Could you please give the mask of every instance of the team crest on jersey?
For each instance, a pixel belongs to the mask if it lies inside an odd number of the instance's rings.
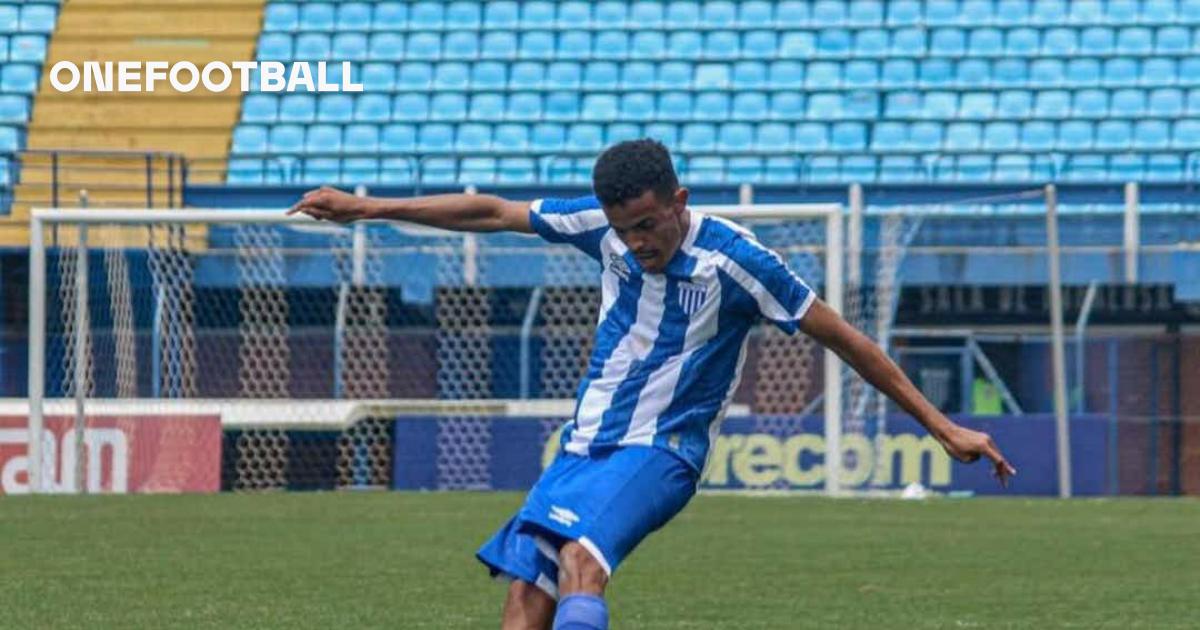
[[[684,313],[690,316],[699,310],[705,302],[707,291],[705,285],[689,282],[680,282],[678,291],[679,303]]]
[[[629,281],[630,277],[630,269],[623,257],[615,253],[610,253],[608,268],[616,275],[625,281]]]

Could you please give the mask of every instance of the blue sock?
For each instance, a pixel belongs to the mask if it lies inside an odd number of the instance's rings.
[[[558,604],[553,626],[553,630],[608,630],[608,613],[605,600],[597,595],[582,593],[575,593],[562,598]]]

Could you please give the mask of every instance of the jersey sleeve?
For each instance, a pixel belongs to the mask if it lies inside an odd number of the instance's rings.
[[[746,235],[735,238],[729,248],[729,258],[733,263],[730,270],[735,279],[754,301],[758,313],[784,331],[791,334],[799,330],[799,323],[816,298],[816,294],[807,283],[792,271],[778,254],[765,247],[752,236]]]
[[[601,258],[600,243],[609,226],[600,204],[596,197],[582,197],[574,199],[555,199],[549,198],[532,201],[530,208],[530,222],[536,233],[549,242],[570,244],[596,260]]]

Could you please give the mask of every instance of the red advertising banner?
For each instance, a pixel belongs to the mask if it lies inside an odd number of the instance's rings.
[[[220,484],[221,422],[217,414],[177,414],[89,415],[84,431],[85,477],[89,493],[151,493],[218,492]],[[45,491],[53,493],[73,492],[75,487],[75,434],[73,417],[47,415],[42,433],[42,466]],[[26,416],[0,416],[0,495],[29,493],[28,429]]]

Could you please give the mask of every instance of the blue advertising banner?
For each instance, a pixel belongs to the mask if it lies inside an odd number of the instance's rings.
[[[965,426],[990,433],[1019,471],[1008,490],[1002,490],[990,474],[990,466],[954,462],[916,422],[906,417],[889,418],[882,436],[877,437],[873,428],[864,433],[843,434],[843,485],[862,490],[897,490],[916,482],[937,492],[969,492],[980,494],[1056,495],[1058,490],[1054,418],[1048,415],[955,419]],[[394,439],[394,488],[405,490],[464,488],[503,490],[527,490],[558,451],[558,431],[546,435],[545,418],[496,417],[484,422],[486,435],[465,435],[449,419],[405,417],[396,421]],[[711,490],[820,490],[825,484],[825,439],[821,417],[727,417],[713,443],[701,486]],[[1074,495],[1102,495],[1109,491],[1110,422],[1104,416],[1077,416],[1070,420]]]

